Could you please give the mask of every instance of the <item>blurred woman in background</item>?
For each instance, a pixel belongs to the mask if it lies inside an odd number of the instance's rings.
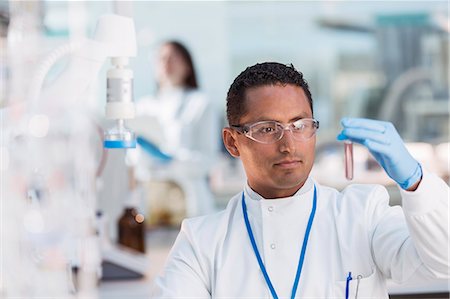
[[[185,215],[189,217],[201,215],[212,212],[214,208],[214,199],[208,184],[208,176],[218,152],[220,139],[219,119],[213,105],[203,92],[199,90],[194,66],[191,55],[184,45],[176,41],[166,41],[160,48],[156,69],[157,85],[157,92],[155,97],[146,97],[140,100],[136,104],[137,115],[151,120],[145,128],[136,130],[141,137],[139,141],[141,145],[139,163],[135,163],[137,180],[153,179],[171,181],[178,185],[183,192],[185,201]],[[162,155],[143,150],[142,139],[155,145],[164,154]],[[152,203],[150,209],[154,208],[158,209],[157,204]],[[148,161],[143,163],[142,155]],[[166,163],[161,163],[161,156]]]

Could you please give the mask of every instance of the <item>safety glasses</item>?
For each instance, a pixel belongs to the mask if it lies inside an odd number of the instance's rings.
[[[236,131],[257,142],[267,144],[274,143],[283,138],[285,130],[289,130],[292,134],[293,138],[298,141],[304,141],[310,139],[316,132],[319,127],[319,121],[312,118],[303,118],[288,124],[284,125],[276,121],[262,121],[250,124],[238,125],[231,125]]]

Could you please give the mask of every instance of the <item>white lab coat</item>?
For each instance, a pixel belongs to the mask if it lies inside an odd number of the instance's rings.
[[[139,162],[134,162],[138,176],[149,179],[166,180],[172,180],[179,184],[185,193],[187,206],[187,213],[189,217],[207,214],[214,211],[213,198],[207,182],[207,177],[217,156],[220,138],[219,119],[213,105],[208,99],[203,92],[178,88],[160,92],[157,98],[150,97],[142,99],[136,103],[136,110],[139,117],[152,117],[156,122],[154,127],[150,121],[144,136],[160,134],[161,135],[156,142],[164,152],[174,157],[173,162],[166,164],[155,163],[149,160],[143,152],[139,153],[140,158],[136,157],[131,157]]]
[[[359,285],[358,298],[388,298],[385,279],[390,278],[397,282],[404,282],[414,274],[429,278],[449,278],[449,224],[448,205],[449,187],[435,175],[425,171],[419,188],[414,192],[401,191],[403,207],[389,207],[388,194],[384,187],[377,185],[351,185],[341,192],[321,185],[309,178],[305,184],[293,197],[266,201],[247,186],[244,190],[250,223],[253,230],[258,248],[274,287],[281,299],[290,297],[306,226],[311,211],[314,185],[317,189],[317,208],[310,235],[302,272],[297,292],[297,298],[345,298],[346,277],[351,270],[354,279],[350,283],[350,298],[355,298],[357,275],[363,275]],[[233,197],[225,210],[217,214],[185,220],[178,237],[170,253],[163,274],[154,281],[154,298],[272,298],[255,257],[245,226],[241,205],[241,193]]]
[[[138,116],[147,116],[154,117],[159,123],[158,128],[153,128],[149,127],[148,130],[161,130],[160,146],[162,150],[179,160],[202,160],[203,162],[196,171],[203,174],[207,173],[210,169],[217,154],[220,142],[220,132],[217,114],[211,101],[206,97],[204,93],[198,90],[188,90],[180,88],[176,88],[160,92],[156,98],[152,97],[146,97],[140,100],[136,104],[136,111]]]

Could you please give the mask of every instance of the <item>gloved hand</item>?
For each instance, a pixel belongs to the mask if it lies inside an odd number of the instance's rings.
[[[402,140],[392,123],[382,121],[360,118],[342,118],[341,123],[344,128],[337,137],[338,141],[347,140],[361,144],[367,147],[371,153],[391,178],[399,184],[401,188],[405,189],[409,188],[421,179],[422,175],[422,170],[420,165],[410,154],[407,150]]]

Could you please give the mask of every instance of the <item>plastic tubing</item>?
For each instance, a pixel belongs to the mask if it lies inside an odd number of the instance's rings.
[[[55,63],[60,59],[65,56],[74,52],[81,47],[81,43],[77,42],[69,42],[58,47],[50,52],[39,65],[37,70],[32,79],[30,85],[30,89],[29,98],[31,106],[33,112],[35,112],[37,108],[39,96],[47,74]]]

